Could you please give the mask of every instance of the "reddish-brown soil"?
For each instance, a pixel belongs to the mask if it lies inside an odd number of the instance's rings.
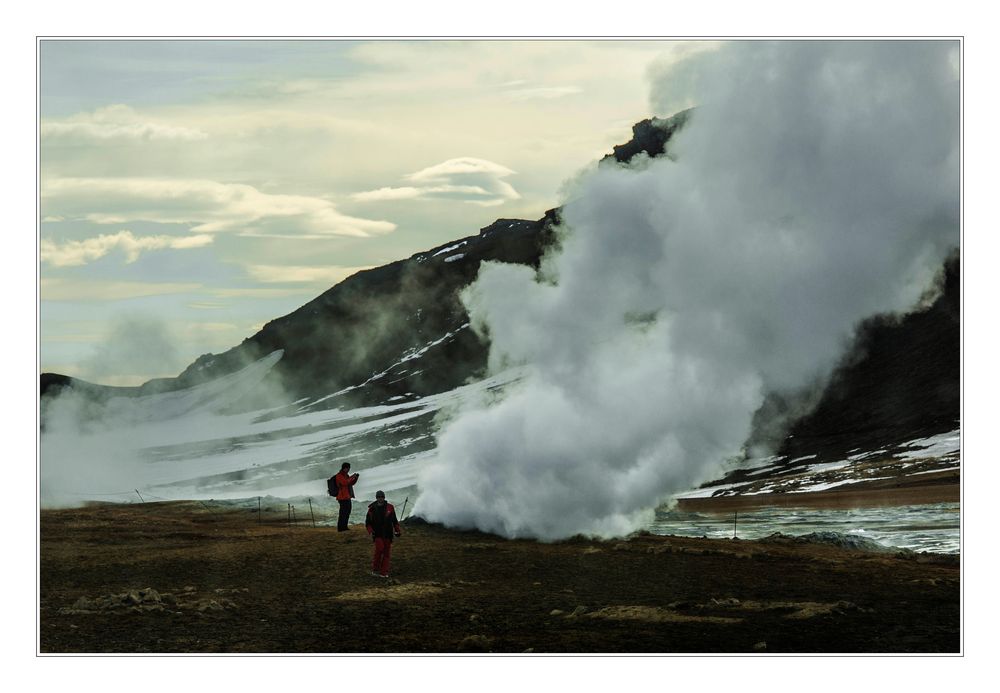
[[[960,648],[960,574],[957,560],[927,556],[900,557],[848,551],[826,546],[695,539],[641,535],[626,541],[573,540],[549,544],[409,524],[395,545],[392,580],[382,580],[369,574],[371,546],[361,526],[339,534],[334,528],[284,525],[282,516],[258,525],[256,514],[195,503],[103,505],[41,512],[39,649],[41,653],[100,652],[331,652],[583,652],[588,653],[673,652],[958,652]]]

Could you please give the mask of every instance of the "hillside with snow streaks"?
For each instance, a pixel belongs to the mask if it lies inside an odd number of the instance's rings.
[[[857,452],[843,459],[827,462],[802,464],[819,456],[812,455],[788,461],[782,456],[748,460],[721,480],[674,496],[679,500],[772,494],[798,494],[823,491],[839,487],[889,480],[898,480],[918,475],[959,473],[960,469],[961,432],[957,430],[875,450]]]

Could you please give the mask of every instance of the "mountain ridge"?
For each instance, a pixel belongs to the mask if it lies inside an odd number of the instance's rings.
[[[281,392],[287,402],[325,397],[327,407],[355,407],[402,399],[415,399],[449,390],[485,375],[489,346],[472,331],[458,292],[474,280],[483,261],[512,262],[538,268],[544,253],[558,243],[559,207],[537,220],[498,219],[475,235],[450,241],[409,257],[352,275],[290,313],[270,321],[238,345],[222,353],[201,355],[176,377],[156,379],[130,389],[103,386],[52,373],[40,374],[40,397],[48,397],[69,386],[99,400],[114,396],[137,396],[186,388],[231,373],[279,348],[286,354],[267,377],[270,393]],[[819,445],[846,451],[860,437],[903,439],[952,429],[960,414],[960,258],[956,251],[943,266],[940,296],[928,307],[897,319],[878,315],[859,326],[854,347],[832,376],[822,395],[803,414],[791,403],[770,395],[757,417],[754,440],[791,455]],[[626,164],[637,156],[669,156],[668,145],[673,135],[690,119],[691,109],[666,119],[650,118],[633,125],[631,141],[615,147],[598,165]],[[243,408],[273,405],[272,401],[246,399]],[[768,420],[782,422],[774,431],[766,431]]]

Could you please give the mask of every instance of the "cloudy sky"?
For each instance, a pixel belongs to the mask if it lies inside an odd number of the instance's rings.
[[[41,40],[40,45],[40,368],[109,384],[135,384],[154,376],[174,375],[201,353],[224,351],[259,329],[266,321],[288,313],[358,269],[384,264],[479,230],[499,217],[536,219],[559,202],[562,185],[630,135],[631,124],[653,114],[649,98],[649,76],[690,51],[710,50],[713,44],[657,41],[287,41]]]

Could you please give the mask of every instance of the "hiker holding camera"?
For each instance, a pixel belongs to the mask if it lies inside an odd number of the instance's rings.
[[[395,513],[394,505],[387,503],[384,492],[380,490],[376,492],[376,500],[368,506],[368,511],[366,517],[366,530],[373,539],[374,543],[374,550],[372,566],[372,575],[384,578],[389,578],[390,558],[393,537],[401,537],[401,529]]]
[[[338,531],[347,531],[352,507],[352,500],[355,496],[353,487],[359,478],[359,474],[350,474],[351,463],[344,462],[340,471],[334,478],[336,486],[336,498],[340,506],[337,527]]]

